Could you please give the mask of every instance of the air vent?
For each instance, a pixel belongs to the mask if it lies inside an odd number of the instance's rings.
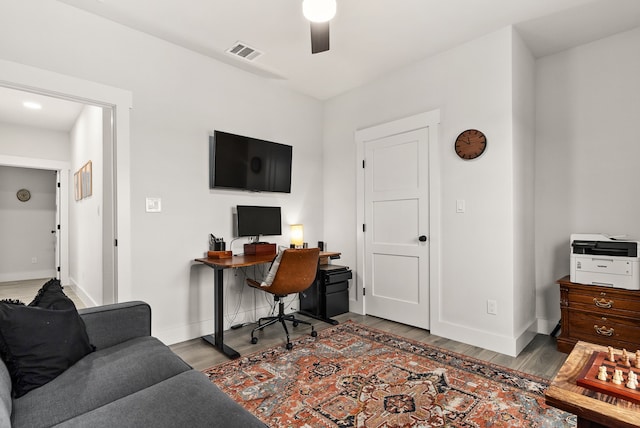
[[[247,61],[253,61],[263,53],[251,47],[244,43],[240,42],[236,42],[232,47],[226,50],[226,52],[232,55],[243,59]]]

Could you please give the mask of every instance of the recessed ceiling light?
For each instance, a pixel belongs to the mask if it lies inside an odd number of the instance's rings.
[[[38,103],[29,101],[22,102],[24,107],[29,109],[38,110],[42,109],[42,105]]]

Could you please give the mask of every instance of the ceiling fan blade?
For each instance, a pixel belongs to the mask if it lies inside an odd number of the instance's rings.
[[[329,21],[320,23],[311,22],[311,40],[312,54],[320,53],[329,50]]]

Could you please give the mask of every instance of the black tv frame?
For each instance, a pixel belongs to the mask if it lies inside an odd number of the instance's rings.
[[[209,138],[209,189],[229,189],[259,192],[270,192],[291,193],[293,146],[229,133],[221,131],[215,131]]]

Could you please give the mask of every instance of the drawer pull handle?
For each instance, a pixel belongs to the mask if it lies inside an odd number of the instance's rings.
[[[594,303],[597,307],[602,308],[609,309],[613,307],[613,300],[608,300],[608,301],[603,298],[598,300],[597,298],[593,298]]]
[[[596,325],[594,325],[594,328],[597,334],[604,336],[610,337],[614,335],[614,328],[607,329],[606,326],[599,327]]]

